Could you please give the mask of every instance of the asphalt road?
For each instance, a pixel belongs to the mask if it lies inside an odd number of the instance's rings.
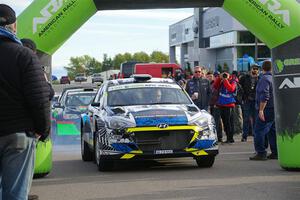
[[[109,172],[101,172],[97,171],[96,166],[93,162],[85,162],[81,161],[80,150],[80,145],[73,145],[55,146],[54,151],[54,162],[53,171],[46,178],[34,179],[31,194],[38,194],[41,200],[109,200],[113,199],[132,200],[176,200],[180,199],[195,200],[208,200],[212,199],[221,200],[300,200],[300,172],[289,172],[281,169],[277,161],[273,160],[263,161],[249,161],[248,158],[252,155],[253,149],[251,141],[245,143],[237,142],[232,145],[220,145],[220,152],[213,167],[209,169],[201,169],[196,166],[196,162],[191,158],[186,158],[140,162],[120,163],[116,170]]]

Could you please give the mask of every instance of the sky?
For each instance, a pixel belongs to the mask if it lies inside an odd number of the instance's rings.
[[[170,25],[175,23],[192,15],[193,15],[193,8],[189,9],[179,9],[135,10],[104,11],[98,12],[77,31],[69,39],[52,57],[52,68],[53,74],[59,77],[66,74],[66,72],[63,67],[68,65],[70,57],[86,55],[90,55],[98,60],[102,61],[103,54],[107,54],[111,57],[119,53],[123,53],[128,52],[133,53],[141,51],[148,53],[156,50],[168,53],[169,49],[168,43],[169,39],[168,29]],[[0,0],[0,3],[4,3],[9,5],[15,10],[18,16],[33,0]]]

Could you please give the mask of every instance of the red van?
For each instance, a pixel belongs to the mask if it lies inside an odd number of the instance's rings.
[[[134,73],[137,74],[148,74],[152,76],[152,77],[161,78],[166,78],[170,75],[172,75],[173,78],[174,76],[176,71],[180,70],[181,72],[182,70],[180,66],[180,65],[173,63],[136,63],[135,66]]]

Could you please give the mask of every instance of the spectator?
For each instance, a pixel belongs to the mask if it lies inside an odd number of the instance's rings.
[[[206,79],[209,80],[210,83],[212,83],[214,79],[214,77],[213,72],[209,71],[208,71],[206,75]]]
[[[232,126],[231,125],[231,116],[236,102],[234,97],[234,93],[236,89],[236,83],[235,81],[231,79],[230,75],[226,72],[225,72],[220,75],[220,77],[215,80],[214,85],[214,89],[215,89],[219,91],[219,95],[217,103],[217,107],[219,108],[221,117],[224,127],[227,138],[228,139],[224,142],[230,144],[234,143]]]
[[[272,69],[272,65],[271,61],[264,61],[262,66],[263,74],[257,84],[256,91],[256,109],[258,113],[255,124],[254,133],[254,145],[256,153],[254,156],[250,157],[250,160],[258,160],[277,159],[278,155],[277,157],[276,133],[274,115],[274,109],[273,90],[272,75],[271,71]],[[266,145],[265,146],[266,134],[269,141],[270,147],[272,153],[267,156]]]
[[[43,140],[48,136],[50,128],[50,103],[49,98],[50,92],[38,59],[31,50],[22,46],[21,41],[15,36],[16,28],[16,18],[15,13],[12,8],[4,4],[0,4],[0,60],[1,64],[0,73],[0,111],[0,184],[0,199],[9,200],[27,200],[33,176],[35,147],[36,137]]]
[[[192,79],[187,82],[186,89],[187,92],[190,96],[194,102],[198,107],[200,109],[208,110],[209,101],[211,94],[210,84],[208,80],[203,77],[202,68],[198,66],[197,65],[194,69],[194,75]]]
[[[22,39],[21,40],[21,41],[23,45],[24,46],[30,49],[35,53],[33,54],[37,54],[37,48],[35,42],[30,39],[24,38]],[[47,76],[44,65],[42,68],[44,72],[44,75],[49,87],[50,93],[49,100],[51,101],[55,94],[54,90],[51,84],[48,80]]]
[[[242,104],[243,122],[243,132],[241,141],[243,142],[247,141],[247,140],[248,135],[254,135],[250,132],[254,130],[254,126],[256,117],[255,110],[255,104],[256,88],[258,80],[259,74],[259,66],[255,64],[251,66],[251,69],[250,74],[243,75],[240,79],[240,84],[243,89],[243,100]]]
[[[241,105],[242,93],[242,89],[239,84],[238,73],[237,71],[233,71],[232,73],[231,80],[234,81],[236,85],[235,96],[236,103],[234,108],[233,109],[232,117],[231,121],[232,131],[233,129],[233,134],[239,135],[242,134],[243,125],[243,121]],[[240,96],[241,98],[241,99],[239,98]]]
[[[223,132],[222,127],[220,114],[220,110],[217,106],[217,103],[219,95],[219,90],[218,90],[213,87],[215,80],[216,79],[218,78],[220,73],[219,72],[215,72],[213,75],[211,72],[208,72],[207,75],[207,79],[210,80],[211,96],[210,100],[209,101],[210,112],[213,117],[214,117],[215,121],[216,128],[217,132],[218,142],[222,142],[222,130]]]
[[[185,89],[186,83],[185,79],[184,79],[182,74],[180,70],[179,70],[175,72],[175,76],[174,79],[176,82],[177,83],[184,89]]]

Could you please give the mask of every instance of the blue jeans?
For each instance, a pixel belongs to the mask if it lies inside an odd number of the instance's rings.
[[[254,145],[256,153],[261,155],[265,155],[267,154],[266,147],[267,149],[266,143],[268,139],[268,143],[269,141],[271,152],[276,155],[277,155],[276,131],[275,126],[274,113],[274,109],[270,109],[266,108],[264,111],[265,119],[265,121],[259,120],[261,119],[257,116],[256,118],[254,136]]]
[[[36,142],[34,138],[27,137],[25,133],[23,132],[0,137],[0,200],[27,200],[29,191],[31,186],[34,169],[35,153],[35,146]]]
[[[243,121],[243,132],[242,137],[245,139],[247,139],[248,135],[250,135],[250,128],[251,126],[251,130],[255,130],[254,129],[256,117],[255,101],[247,101],[242,104]],[[252,124],[250,120],[250,119],[252,119]]]

